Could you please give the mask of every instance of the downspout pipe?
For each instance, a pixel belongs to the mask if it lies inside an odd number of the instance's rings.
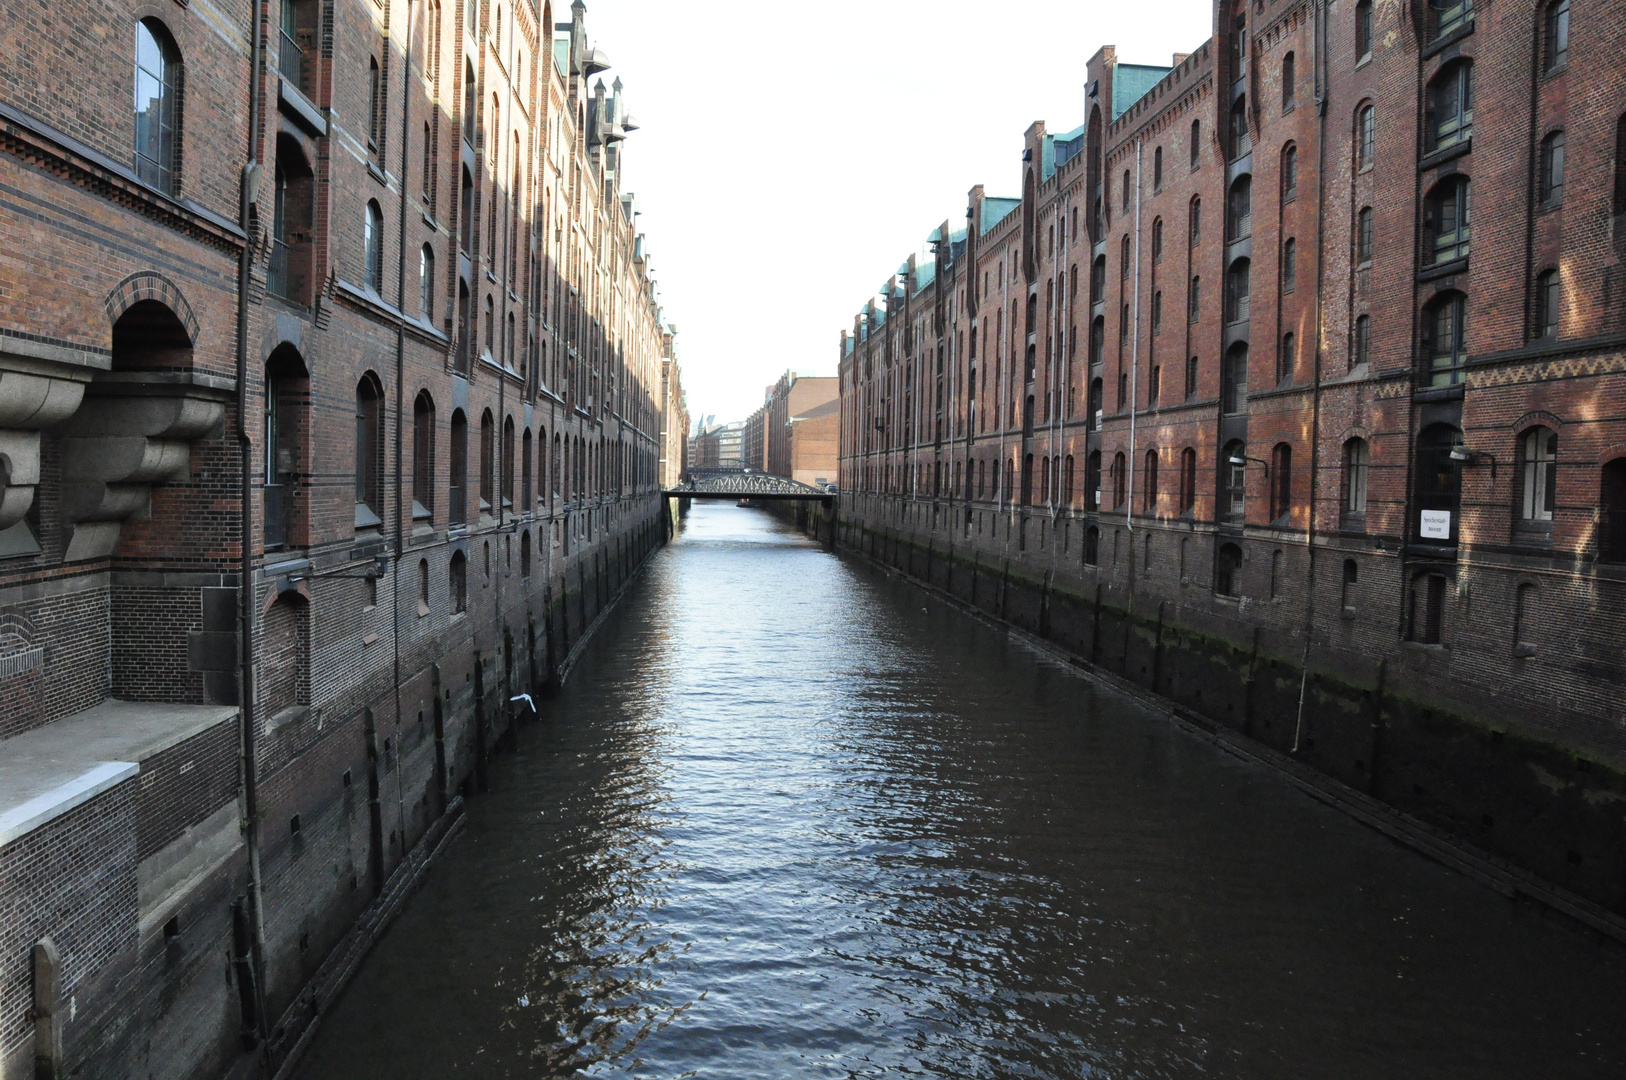
[[[1311,491],[1307,532],[1307,584],[1305,594],[1304,627],[1305,640],[1301,660],[1301,680],[1291,753],[1297,754],[1300,750],[1307,695],[1308,668],[1314,624],[1316,571],[1316,530],[1317,490],[1319,483],[1319,433],[1324,333],[1322,298],[1325,270],[1324,244],[1317,243],[1317,282],[1315,306],[1316,330],[1313,359],[1312,420],[1310,452]],[[1316,1],[1313,11],[1314,22],[1312,32],[1315,51],[1315,100],[1317,112],[1317,238],[1324,235],[1328,91],[1324,71],[1325,8],[1321,0]]]
[[[263,981],[265,947],[259,850],[254,669],[254,623],[255,601],[252,504],[255,449],[249,430],[248,337],[250,276],[254,246],[254,208],[262,169],[259,159],[261,100],[263,84],[263,5],[257,2],[252,8],[248,142],[240,186],[239,223],[245,237],[239,259],[237,290],[236,403],[240,465],[239,504],[238,684],[240,781],[242,792],[243,828],[247,853],[247,895],[249,908],[248,973],[253,985],[254,1017],[245,1017],[244,1043],[256,1036],[261,1047],[268,1036]]]
[[[1143,140],[1136,139],[1135,206],[1134,231],[1135,238],[1133,287],[1134,297],[1131,356],[1129,416],[1129,451],[1126,464],[1127,476],[1127,488],[1125,512],[1127,530],[1132,536],[1136,445],[1136,413],[1138,398],[1138,351],[1140,339],[1141,299],[1141,267],[1139,253],[1142,210],[1142,166]],[[1129,582],[1133,582],[1133,554],[1131,550]]]
[[[396,513],[391,594],[393,689],[396,735],[394,745],[399,837],[404,858],[407,845],[402,772],[400,766],[402,714],[400,628],[400,595],[404,554],[404,534],[413,519],[404,484],[405,311],[407,252],[408,183],[406,178],[411,114],[409,105],[412,88],[412,48],[417,5],[411,0],[407,0],[407,32],[403,47],[401,152],[402,172],[400,187],[397,300],[400,317],[397,321],[395,372],[395,415],[394,464],[396,499]],[[420,312],[420,318],[430,318],[430,312]]]

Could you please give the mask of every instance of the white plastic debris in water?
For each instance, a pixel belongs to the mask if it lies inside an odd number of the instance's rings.
[[[518,998],[518,1003],[520,1007],[528,1007],[530,1003],[527,994]]]

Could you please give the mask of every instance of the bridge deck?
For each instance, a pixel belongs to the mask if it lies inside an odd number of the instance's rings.
[[[685,485],[661,492],[666,497],[698,499],[737,499],[829,501],[835,497],[831,492],[782,477],[759,473],[733,473],[721,475],[698,476]]]

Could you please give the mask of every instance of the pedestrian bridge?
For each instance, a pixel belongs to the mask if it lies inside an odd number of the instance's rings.
[[[703,473],[694,476],[677,487],[663,491],[663,495],[668,497],[694,499],[727,499],[796,500],[830,502],[835,496],[829,491],[781,477],[763,473],[718,472],[707,475]]]

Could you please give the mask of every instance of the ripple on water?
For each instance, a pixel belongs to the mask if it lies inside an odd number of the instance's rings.
[[[325,1021],[303,1073],[308,1077],[1083,1077],[1553,1078],[1626,1076],[1626,1029],[1616,1018],[1626,969],[1617,950],[1603,950],[1388,842],[1246,765],[896,580],[822,551],[755,511],[700,506],[592,644],[563,696],[520,736],[521,753],[494,763],[494,792],[471,803],[469,826]]]

